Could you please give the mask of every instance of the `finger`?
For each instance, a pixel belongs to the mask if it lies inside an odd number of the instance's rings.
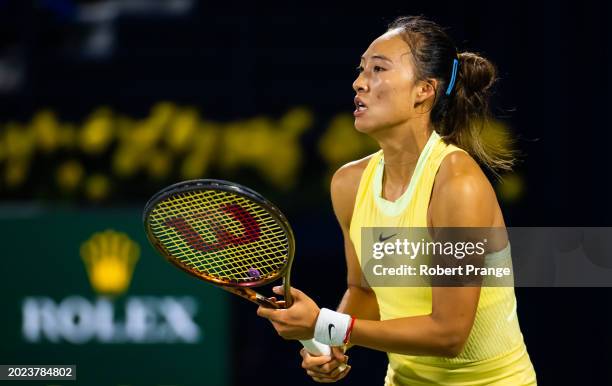
[[[345,363],[348,358],[344,353],[344,350],[343,352],[342,347],[332,346],[331,349],[331,353],[334,358],[340,362],[344,362]]]
[[[343,376],[337,378],[321,377],[312,377],[313,380],[317,380],[317,382],[322,383],[332,383],[336,382],[341,379],[345,377]]]
[[[275,297],[268,297],[267,300],[276,304],[277,308],[283,309],[286,308],[285,305],[285,301],[283,300],[279,300]],[[268,308],[270,308],[269,306]]]
[[[341,371],[336,372],[338,373],[332,374],[321,374],[314,371],[310,371],[310,373],[306,372],[312,377],[315,378],[315,377],[326,382],[334,382],[338,381],[342,379],[347,375],[351,368],[351,366],[347,366]]]
[[[338,375],[336,373],[333,377],[330,373],[325,373],[317,371],[313,369],[307,369],[307,373],[311,376],[321,378],[333,378]]]
[[[307,369],[306,371],[307,375],[308,375],[314,378],[317,377],[317,378],[321,378],[325,377],[325,374],[321,374],[315,371]]]
[[[277,301],[276,304],[281,308],[286,308],[286,302],[283,300],[279,301]]]
[[[290,294],[295,298],[299,298],[303,293],[303,292],[296,288],[292,287],[290,287]],[[273,288],[273,292],[277,294],[284,294],[284,291],[283,286],[276,286],[274,287]]]
[[[334,379],[335,378],[331,378],[329,375],[325,374],[322,374],[311,370],[307,370],[307,374],[313,378],[314,379],[318,379],[322,381],[326,380],[327,381]]]
[[[329,375],[331,373],[337,368],[344,364],[334,359],[331,360],[331,361],[315,368],[315,370]]]
[[[259,306],[256,313],[257,313],[258,316],[263,317],[267,317],[267,315],[264,308],[265,307]]]
[[[302,347],[299,352],[302,358],[304,359],[308,359],[308,360],[314,356],[307,351],[305,347]],[[331,361],[331,356],[330,359]]]
[[[264,318],[268,318],[269,319],[274,314],[276,310],[275,309],[262,306],[259,306],[257,310],[257,315]]]
[[[304,367],[307,372],[309,375],[318,377],[325,378],[330,376],[330,374],[325,372],[319,371],[320,370],[316,367],[309,367],[311,368]]]
[[[272,289],[275,294],[284,295],[284,291],[283,286],[274,286]]]
[[[304,358],[304,362],[306,363],[308,368],[321,366],[331,361],[332,359],[329,355],[319,356],[313,356],[309,354],[307,355],[309,356]]]
[[[347,375],[350,371],[352,367],[349,365],[347,365],[344,371],[343,371],[337,376],[336,381],[338,381],[342,379],[347,376]]]
[[[343,364],[341,364],[341,365],[334,369],[329,375],[330,378],[339,379],[340,374],[341,374],[349,370],[347,370],[350,366]]]
[[[274,287],[273,288],[273,292],[277,294],[281,295],[285,297],[286,295],[283,287],[281,286],[276,286]],[[279,300],[281,301],[276,300],[276,297],[273,297],[275,303],[276,303],[278,307],[282,309],[286,308],[286,302],[283,300]]]
[[[284,316],[280,309],[269,308],[264,306],[259,306],[257,310],[257,315],[261,317],[269,319],[271,321],[277,322],[279,323],[283,323],[284,317]]]

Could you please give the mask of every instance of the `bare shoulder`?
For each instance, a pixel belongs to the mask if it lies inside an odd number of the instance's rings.
[[[478,164],[468,153],[457,151],[446,156],[442,162],[435,179],[430,206],[430,212],[433,224],[437,226],[492,226],[499,212],[499,208],[494,189]]]
[[[467,153],[463,151],[454,151],[446,156],[443,160],[438,171],[436,178],[436,184],[440,185],[445,182],[453,181],[457,178],[463,178],[470,177],[475,182],[483,184],[490,185],[489,181],[476,161]]]
[[[348,227],[349,226],[356,197],[360,181],[364,171],[374,154],[361,159],[347,163],[338,169],[333,175],[331,183],[331,195],[334,211],[342,227]]]
[[[332,194],[337,193],[343,194],[352,191],[356,194],[360,179],[367,165],[374,154],[373,154],[358,160],[349,162],[338,169],[334,174],[332,178],[331,185]]]

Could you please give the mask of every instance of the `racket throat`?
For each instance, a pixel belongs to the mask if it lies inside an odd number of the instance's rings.
[[[258,293],[256,293],[256,303],[266,307],[279,308],[279,306],[274,302],[270,300],[262,295]]]
[[[280,308],[280,306],[273,301],[267,298],[253,290],[249,288],[231,287],[220,287],[227,291],[242,297],[252,302],[265,307],[272,308]]]

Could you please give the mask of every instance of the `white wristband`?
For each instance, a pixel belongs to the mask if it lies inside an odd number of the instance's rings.
[[[321,308],[315,327],[314,339],[321,343],[331,346],[342,346],[351,321],[351,315],[336,312],[325,308]]]

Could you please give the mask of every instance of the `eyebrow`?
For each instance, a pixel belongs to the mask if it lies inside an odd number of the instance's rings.
[[[371,56],[372,59],[379,59],[393,63],[392,60],[383,55],[380,55],[376,54]],[[366,58],[363,56],[362,55],[361,60],[363,60]]]

